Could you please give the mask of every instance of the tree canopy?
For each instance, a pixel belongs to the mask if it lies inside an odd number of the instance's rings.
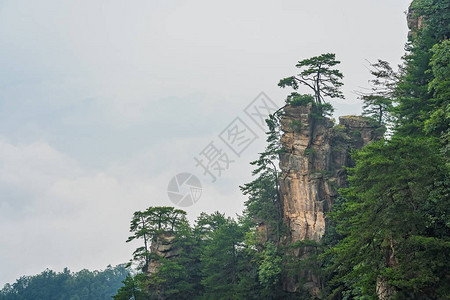
[[[18,279],[12,284],[6,284],[0,292],[0,300],[52,300],[62,299],[73,300],[93,299],[104,300],[110,300],[116,293],[129,272],[124,264],[114,267],[108,266],[104,271],[96,271],[82,270],[78,272],[72,272],[66,268],[61,272],[55,272],[48,269],[37,275],[31,276],[23,276]]]
[[[327,102],[324,97],[335,98],[340,98],[344,99],[344,96],[340,88],[343,86],[342,80],[344,75],[337,69],[332,68],[340,63],[340,61],[336,60],[334,53],[327,53],[317,56],[299,61],[295,66],[300,69],[297,75],[292,76],[281,79],[278,85],[281,87],[291,86],[295,91],[302,85],[308,87],[313,93],[316,104],[323,104]]]

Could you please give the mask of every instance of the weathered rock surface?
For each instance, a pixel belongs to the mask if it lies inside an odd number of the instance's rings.
[[[289,243],[301,240],[311,240],[320,241],[325,232],[325,213],[329,211],[338,194],[337,190],[346,185],[346,173],[344,168],[352,165],[350,154],[352,149],[359,149],[373,141],[382,138],[383,129],[378,125],[366,118],[354,116],[344,116],[339,118],[339,125],[335,126],[332,120],[327,118],[317,119],[312,116],[314,108],[311,103],[306,106],[286,106],[281,121],[281,125],[283,133],[281,140],[284,151],[280,156],[280,166],[281,170],[280,183],[280,190],[283,206],[284,221],[290,229]],[[300,275],[306,282],[305,286],[313,294],[317,294],[320,289],[320,280],[308,272]],[[285,289],[294,292],[297,288],[297,279],[288,277],[284,282]],[[307,248],[294,253],[300,257],[307,254]]]
[[[150,253],[155,254],[161,258],[171,258],[175,257],[179,255],[179,251],[180,249],[175,246],[175,238],[176,238],[174,234],[165,233],[161,233],[156,239],[156,240],[151,243],[150,249]],[[145,272],[150,276],[158,271],[158,269],[161,265],[160,260],[151,259],[148,264],[144,269],[144,273]]]

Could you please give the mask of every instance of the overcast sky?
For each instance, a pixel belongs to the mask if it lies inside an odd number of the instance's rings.
[[[93,270],[129,261],[137,244],[125,244],[132,212],[152,206],[172,206],[167,194],[168,181],[176,174],[186,171],[195,175],[202,181],[202,196],[193,206],[185,208],[191,221],[202,211],[211,212],[218,210],[232,216],[242,211],[244,199],[237,187],[251,180],[249,164],[264,147],[263,131],[242,111],[262,91],[280,107],[289,91],[277,87],[278,80],[293,74],[298,60],[328,52],[335,52],[344,76],[346,101],[330,101],[337,108],[336,115],[359,114],[361,105],[352,92],[366,86],[369,78],[366,59],[373,62],[380,58],[397,65],[403,55],[407,32],[405,11],[410,0],[320,0],[316,1],[292,0],[274,1],[140,0],[40,1],[0,0],[0,287],[22,275],[36,274],[48,267],[60,272],[65,266],[74,271],[86,268]],[[234,161],[214,183],[195,164],[194,159],[211,141]],[[218,137],[237,116],[259,137],[238,156],[232,154]]]

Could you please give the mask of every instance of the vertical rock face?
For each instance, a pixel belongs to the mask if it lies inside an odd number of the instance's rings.
[[[174,234],[166,233],[161,233],[154,242],[153,240],[150,247],[150,253],[155,254],[159,257],[168,259],[173,258],[179,255],[179,250],[175,245],[175,238],[176,238]],[[150,276],[153,274],[158,272],[158,268],[162,265],[159,260],[151,259],[148,264],[144,269],[144,272]]]
[[[325,213],[329,211],[335,199],[338,195],[337,190],[346,185],[346,179],[345,166],[351,166],[350,154],[352,149],[359,149],[373,141],[381,138],[383,131],[380,126],[371,122],[366,118],[354,116],[339,117],[339,125],[335,126],[332,120],[325,118],[320,119],[313,117],[314,109],[311,103],[305,106],[286,106],[281,121],[281,126],[283,133],[281,140],[284,151],[280,156],[280,166],[281,170],[280,183],[280,190],[283,203],[284,221],[290,229],[289,242],[295,242],[299,240],[311,240],[320,241],[325,232]],[[317,294],[320,288],[318,279],[307,272],[301,277],[308,283],[304,284],[312,294]],[[293,291],[297,290],[297,281],[292,279],[285,280],[285,290]],[[306,254],[299,251],[295,255],[301,256]]]
[[[180,248],[176,244],[176,236],[174,233],[166,232],[162,232],[153,240],[151,242],[150,248],[151,258],[146,265],[142,269],[145,274],[150,278],[156,275],[162,265],[161,259],[175,259],[179,256],[180,252]],[[164,289],[157,285],[151,287],[152,293],[155,294],[157,299],[167,299],[164,295]]]

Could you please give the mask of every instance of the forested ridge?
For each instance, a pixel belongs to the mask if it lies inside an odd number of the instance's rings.
[[[292,243],[288,238],[290,229],[283,220],[283,204],[280,198],[278,158],[284,150],[280,142],[283,108],[268,117],[267,147],[254,162],[254,180],[240,187],[248,198],[243,213],[235,219],[218,212],[210,214],[202,213],[192,225],[188,222],[185,211],[171,207],[152,207],[133,213],[128,241],[139,241],[140,245],[133,254],[127,270],[122,266],[95,273],[45,272],[34,277],[22,277],[14,284],[5,286],[0,293],[0,299],[104,299],[91,293],[103,289],[102,294],[117,300],[130,299],[450,299],[450,163],[449,159],[450,139],[450,67],[450,4],[444,0],[413,0],[409,14],[412,25],[402,64],[398,68],[381,59],[370,66],[372,77],[369,89],[360,92],[364,118],[385,132],[384,137],[352,153],[352,166],[347,169],[347,186],[339,190],[339,195],[326,217],[326,231],[321,240],[303,240]],[[286,100],[286,106],[310,106],[317,121],[329,117],[333,110],[328,101],[333,98],[343,98],[341,89],[343,74],[338,70],[339,62],[333,53],[327,53],[297,62],[299,74],[282,79],[278,86],[293,90]],[[321,289],[312,295],[305,279],[313,274]],[[97,281],[101,287],[107,282],[115,282],[108,287],[86,290],[81,283],[84,277],[90,285]],[[295,292],[285,290],[288,278],[296,278],[297,288]],[[80,288],[71,296],[60,286]],[[291,123],[292,131],[301,130],[302,123]],[[120,287],[115,284],[118,279],[124,280]],[[36,296],[28,296],[32,289]],[[307,254],[299,257],[298,252]],[[337,124],[333,130],[340,130]]]
[[[23,276],[18,279],[12,284],[6,284],[0,292],[0,300],[7,300],[56,299],[78,300],[85,299],[109,299],[116,294],[118,288],[122,285],[122,281],[126,278],[128,271],[124,265],[119,265],[114,267],[108,266],[105,270],[97,271],[82,270],[78,272],[72,272],[66,268],[61,272],[55,272],[48,269],[37,275],[31,276]]]

